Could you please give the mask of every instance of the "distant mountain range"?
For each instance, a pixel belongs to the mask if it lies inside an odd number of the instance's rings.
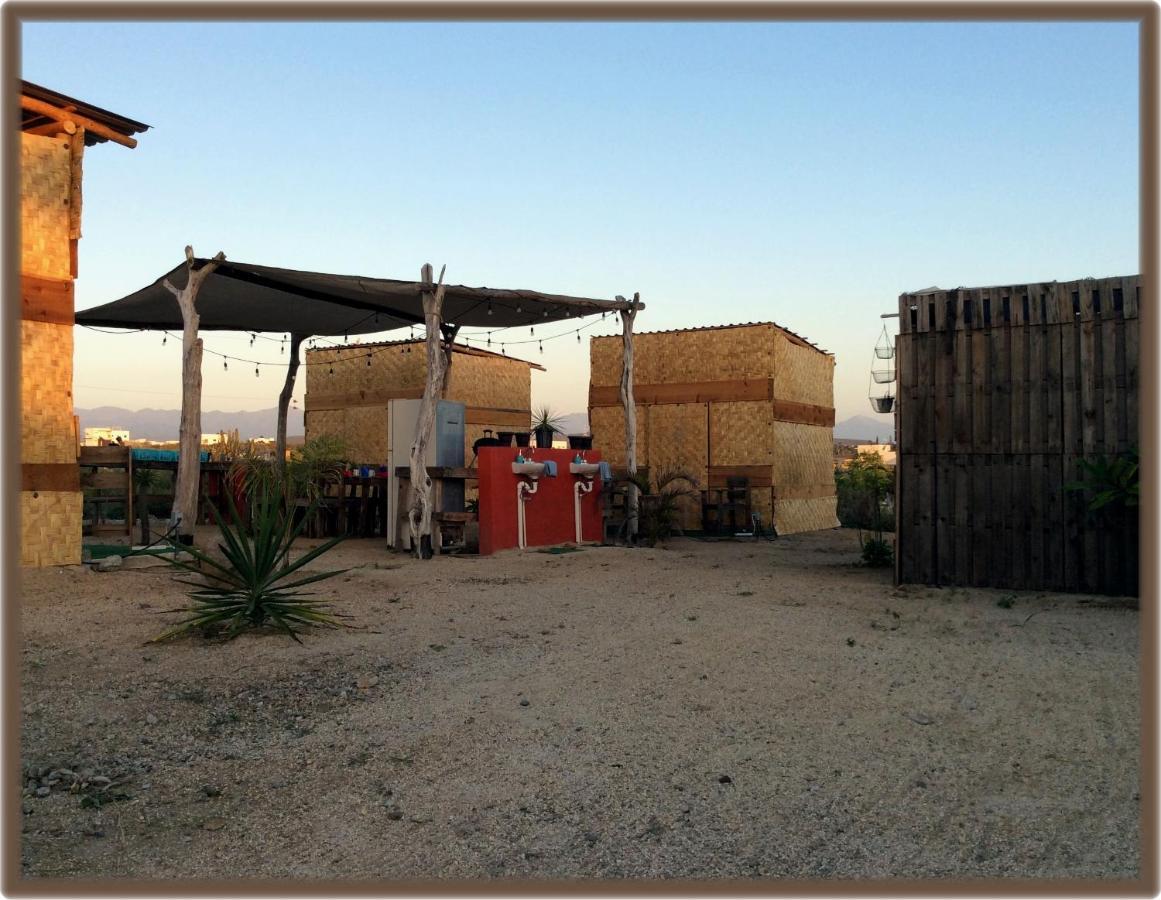
[[[111,427],[127,429],[133,439],[164,441],[178,439],[180,411],[156,409],[131,410],[111,405],[88,409],[76,409],[82,431],[86,427]],[[209,434],[237,429],[242,440],[275,435],[277,417],[276,407],[262,410],[231,412],[218,410],[202,411],[203,432]],[[833,436],[837,439],[871,441],[877,437],[882,441],[893,441],[893,420],[888,417],[876,418],[858,415],[836,423]],[[588,416],[584,411],[561,416],[563,434],[575,434],[588,432]],[[303,435],[304,429],[302,409],[291,409],[288,416],[287,431],[290,436]]]
[[[886,415],[875,418],[863,415],[856,415],[835,424],[833,434],[834,439],[849,440],[859,440],[870,442],[877,438],[881,442],[892,442],[894,438],[894,418]]]
[[[159,441],[176,440],[179,432],[180,410],[147,409],[133,410],[110,406],[88,409],[77,408],[74,413],[79,417],[82,436],[84,427],[102,427],[123,428],[129,431],[132,439],[139,439]],[[277,423],[277,407],[262,410],[233,412],[216,410],[202,411],[202,433],[210,434],[237,429],[240,438],[245,440],[260,437],[274,437]],[[291,409],[288,415],[287,432],[289,436],[302,435],[304,431],[302,410]]]

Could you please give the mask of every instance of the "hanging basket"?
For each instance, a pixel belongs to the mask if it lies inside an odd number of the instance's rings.
[[[875,383],[883,384],[890,383],[895,381],[895,369],[889,369],[887,370],[873,370],[871,374]]]
[[[889,413],[893,411],[894,397],[888,396],[886,397],[870,398],[873,409],[878,413]]]
[[[880,359],[892,359],[895,355],[894,343],[888,332],[885,323],[880,336],[875,348],[875,356]]]

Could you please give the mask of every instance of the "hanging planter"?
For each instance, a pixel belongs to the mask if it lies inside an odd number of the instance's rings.
[[[884,324],[882,332],[874,351],[876,358],[883,359],[892,359],[895,355],[895,350],[894,343],[888,333]]]
[[[869,399],[875,412],[882,414],[892,413],[894,405],[893,385],[896,379],[896,370],[893,363],[884,368],[876,368],[877,360],[891,360],[895,354],[894,343],[885,326],[875,347],[870,374]],[[874,385],[885,385],[884,389],[877,389]]]

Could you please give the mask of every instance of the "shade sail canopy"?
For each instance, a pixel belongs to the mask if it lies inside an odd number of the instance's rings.
[[[340,335],[372,333],[423,322],[423,282],[297,271],[225,260],[204,281],[197,296],[200,329],[287,333],[306,335]],[[465,327],[503,328],[561,320],[630,308],[631,301],[591,299],[527,291],[446,285],[441,321]],[[181,330],[183,322],[175,296],[163,285],[166,280],[179,289],[185,285],[188,275],[184,262],[151,284],[119,300],[77,312],[74,320],[80,325],[157,330]],[[209,260],[197,259],[194,264],[198,269]]]

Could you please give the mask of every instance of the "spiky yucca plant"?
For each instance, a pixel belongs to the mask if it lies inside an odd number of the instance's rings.
[[[224,563],[192,545],[178,548],[192,554],[199,566],[173,558],[170,563],[186,571],[206,576],[207,583],[178,578],[177,582],[198,588],[189,594],[193,605],[177,610],[189,616],[152,640],[162,641],[196,630],[218,632],[230,640],[243,630],[271,624],[301,643],[295,626],[317,625],[335,627],[342,624],[335,614],[324,611],[325,601],[305,599],[313,594],[298,589],[343,573],[346,569],[301,576],[300,569],[332,549],[345,538],[340,535],[311,550],[293,562],[288,562],[290,547],[299,536],[313,511],[313,507],[296,527],[293,514],[287,511],[278,492],[262,485],[251,496],[252,512],[250,525],[243,522],[232,496],[226,492],[231,522],[227,522],[213,504],[208,504],[219,528],[221,540],[218,544]]]

